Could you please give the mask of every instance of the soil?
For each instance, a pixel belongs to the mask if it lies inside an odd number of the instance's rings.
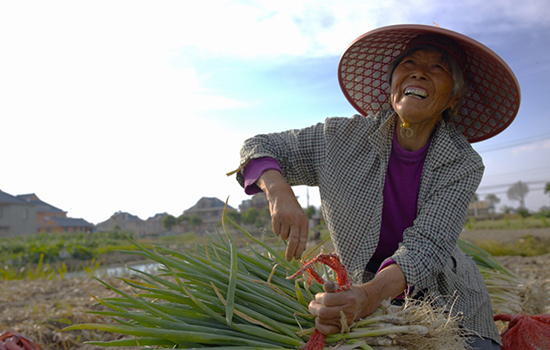
[[[60,331],[65,327],[72,324],[93,323],[114,323],[108,317],[87,313],[91,310],[102,310],[103,306],[98,306],[95,298],[104,298],[118,295],[97,280],[89,278],[71,278],[57,281],[44,280],[0,281],[0,334],[10,330],[19,332],[31,340],[39,344],[42,349],[61,349],[96,350],[106,348],[83,343],[90,340],[97,341],[113,340],[117,337],[109,333],[86,330],[78,331]],[[537,289],[535,304],[539,305],[536,313],[550,313],[550,254],[534,257],[509,256],[495,257],[499,262]],[[489,239],[507,242],[518,240],[528,234],[543,238],[550,238],[550,229],[529,229],[531,230],[508,231],[481,230],[465,231],[461,234],[461,238],[476,242]],[[117,278],[104,278],[107,283],[126,291],[131,289]],[[121,264],[121,256],[113,255],[105,259],[103,265]],[[118,347],[113,349],[125,350],[130,348]]]

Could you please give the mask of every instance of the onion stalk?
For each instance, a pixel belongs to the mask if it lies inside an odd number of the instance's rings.
[[[292,281],[285,278],[299,271],[300,263],[286,261],[282,252],[278,252],[251,235],[229,219],[222,222],[226,235],[225,240],[220,234],[208,237],[203,244],[185,251],[177,251],[162,247],[145,247],[128,238],[137,249],[125,253],[142,255],[162,265],[155,274],[134,270],[134,278],[121,278],[124,282],[133,288],[134,293],[127,293],[104,282],[100,281],[120,296],[96,300],[109,310],[90,311],[90,313],[111,316],[119,324],[79,324],[66,327],[65,331],[90,329],[126,335],[132,338],[103,342],[89,342],[90,344],[106,346],[149,346],[185,349],[213,348],[222,349],[297,349],[303,346],[314,331],[315,321],[307,307],[316,293],[322,292],[322,286],[316,283],[310,285],[303,279]],[[452,319],[442,310],[435,310],[424,301],[420,306],[411,301],[400,307],[390,305],[388,301],[376,314],[351,326],[349,332],[327,336],[326,347],[367,349],[384,344],[411,349],[464,349],[456,319]],[[226,226],[228,221],[252,241],[264,249],[268,254],[262,254],[249,245],[246,250],[238,250]],[[331,275],[328,271],[319,269],[324,276]]]

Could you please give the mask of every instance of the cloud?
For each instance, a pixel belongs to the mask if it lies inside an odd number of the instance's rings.
[[[515,157],[516,156],[526,153],[530,153],[537,150],[539,147],[539,145],[537,144],[529,144],[531,145],[527,145],[519,147],[512,149],[512,153]]]

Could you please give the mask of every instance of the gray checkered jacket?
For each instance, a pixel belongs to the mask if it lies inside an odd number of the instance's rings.
[[[373,117],[332,118],[308,128],[256,136],[245,141],[241,153],[241,165],[250,159],[268,156],[278,160],[284,177],[290,185],[319,186],[324,219],[331,234],[336,253],[340,256],[355,283],[361,283],[364,270],[377,245],[380,232],[384,182],[390,154],[396,117],[392,112],[382,112]],[[468,205],[480,182],[484,168],[481,158],[462,135],[442,121],[438,125],[425,161],[418,195],[417,216],[413,225],[403,232],[403,241],[392,257],[404,272],[408,285],[414,287],[413,295],[420,290],[435,297],[435,302],[452,308],[452,314],[463,314],[463,328],[500,342],[498,331],[493,321],[490,300],[483,279],[474,262],[457,247],[457,240],[465,222]],[[243,177],[239,171],[236,178],[243,186]]]

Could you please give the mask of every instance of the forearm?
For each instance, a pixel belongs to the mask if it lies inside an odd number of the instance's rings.
[[[376,275],[374,279],[362,285],[358,286],[367,296],[368,304],[363,307],[362,310],[361,318],[368,316],[378,308],[383,301],[395,298],[403,293],[407,287],[407,282],[404,274],[398,264],[391,264],[383,269]]]
[[[282,175],[279,171],[272,169],[268,169],[257,179],[256,184],[262,191],[266,193],[267,196],[276,194],[276,192],[280,191],[284,191],[291,190],[290,186],[287,183]]]

